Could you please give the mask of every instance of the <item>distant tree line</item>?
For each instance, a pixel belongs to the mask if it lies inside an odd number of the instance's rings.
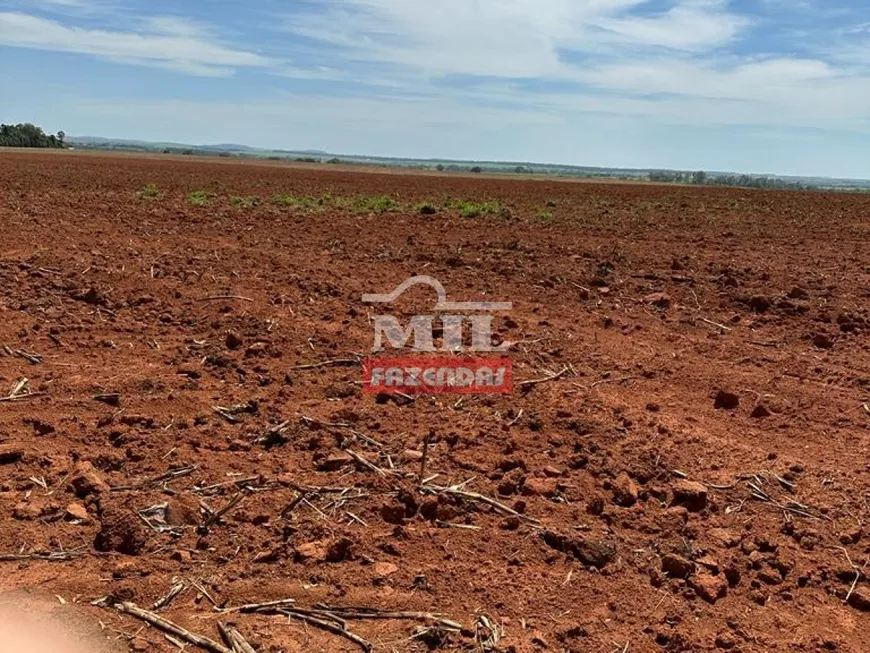
[[[655,182],[695,184],[696,185],[715,185],[754,188],[787,189],[800,190],[808,188],[805,184],[796,181],[761,175],[737,174],[718,174],[701,171],[690,172],[666,170],[657,170],[649,173],[649,180]]]
[[[52,134],[46,135],[41,128],[29,123],[13,125],[0,124],[0,146],[11,147],[56,148],[65,148],[65,133],[61,130],[56,135]]]

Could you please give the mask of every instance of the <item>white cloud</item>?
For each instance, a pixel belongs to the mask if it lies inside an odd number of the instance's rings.
[[[428,75],[458,74],[511,77],[565,77],[569,69],[562,55],[566,52],[616,52],[626,48],[657,48],[697,52],[716,48],[734,40],[749,21],[728,11],[725,3],[719,0],[680,0],[667,11],[641,17],[629,11],[648,4],[648,0],[493,0],[442,0],[436,3],[428,0],[338,0],[326,10],[306,8],[288,16],[286,30],[329,47],[325,57],[342,56],[351,61],[363,61],[413,69]]]
[[[0,12],[0,45],[63,52],[92,55],[122,63],[132,63],[165,67],[190,73],[210,75],[231,74],[238,67],[264,67],[272,64],[270,59],[255,53],[222,45],[202,34],[198,28],[177,19],[152,19],[142,32],[73,27],[54,20],[17,12]]]
[[[612,33],[614,42],[618,42],[688,51],[702,51],[725,45],[736,39],[742,30],[750,24],[748,18],[727,11],[727,3],[716,0],[685,0],[661,15],[653,17],[641,16],[626,16],[599,21],[597,25]]]

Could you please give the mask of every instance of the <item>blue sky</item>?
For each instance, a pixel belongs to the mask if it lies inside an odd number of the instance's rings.
[[[860,0],[175,0],[0,0],[0,121],[29,121],[70,134],[195,143],[240,143],[257,146],[391,156],[513,160],[627,167],[662,167],[858,177],[870,178],[870,6]]]

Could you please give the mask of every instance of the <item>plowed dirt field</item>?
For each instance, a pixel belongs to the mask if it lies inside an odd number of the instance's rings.
[[[125,613],[133,604],[220,643],[218,624],[233,624],[256,651],[577,651],[869,651],[870,633],[870,196],[435,175],[152,157],[7,152],[0,162],[0,591],[26,591],[94,625],[116,650],[173,651],[182,640]],[[498,338],[510,343],[515,383],[512,395],[385,397],[362,393],[360,359],[372,351],[374,308],[360,300],[365,293],[386,293],[418,273],[438,278],[454,301],[512,301],[493,323]],[[415,286],[392,309],[402,319],[432,310],[432,291]],[[241,611],[225,609],[284,599],[295,601]]]

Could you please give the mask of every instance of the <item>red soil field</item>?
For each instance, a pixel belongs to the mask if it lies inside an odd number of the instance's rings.
[[[870,338],[870,196],[472,177],[148,157],[8,152],[0,159],[0,591],[24,591],[99,632],[109,650],[174,651],[178,646],[130,612],[132,603],[224,647],[217,624],[233,625],[255,651],[585,651],[870,651]],[[362,393],[359,359],[372,351],[374,308],[360,300],[364,293],[386,293],[417,273],[436,277],[455,301],[510,301],[514,309],[495,318],[495,331],[510,347],[516,387],[511,395],[378,397]],[[402,318],[432,310],[433,294],[416,286],[393,306]],[[463,218],[460,201],[488,202],[489,212]],[[296,601],[245,612],[226,608],[285,599]],[[421,454],[430,441],[421,485]]]

